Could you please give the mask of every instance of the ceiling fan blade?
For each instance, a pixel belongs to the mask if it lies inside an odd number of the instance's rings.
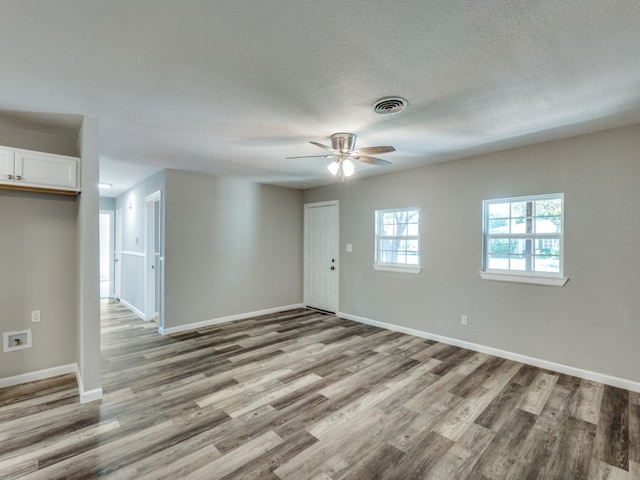
[[[335,156],[333,155],[325,154],[327,155],[321,155],[303,156],[299,156],[285,157],[285,159],[290,159],[309,158],[316,158],[320,157],[327,158],[332,158]]]
[[[377,146],[373,147],[365,147],[354,151],[354,154],[363,154],[365,155],[386,153],[395,151],[395,148],[392,146]]]
[[[310,143],[321,148],[328,150],[334,153],[334,154],[338,153],[337,150],[336,150],[329,146],[321,144],[320,143],[311,141]]]
[[[374,165],[383,166],[391,165],[391,162],[381,159],[369,156],[359,155],[354,155],[351,157],[355,160],[365,163]]]

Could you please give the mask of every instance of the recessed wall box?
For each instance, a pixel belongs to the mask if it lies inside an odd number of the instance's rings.
[[[26,330],[21,331],[3,332],[3,352],[7,352],[29,348],[31,348],[32,344],[32,333],[30,328]]]

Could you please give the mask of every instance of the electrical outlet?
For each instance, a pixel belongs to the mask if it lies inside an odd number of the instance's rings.
[[[35,310],[31,312],[31,320],[33,323],[40,322],[41,320],[40,310]]]
[[[468,319],[466,315],[462,315],[461,318],[461,323],[463,326],[467,326],[468,324]]]

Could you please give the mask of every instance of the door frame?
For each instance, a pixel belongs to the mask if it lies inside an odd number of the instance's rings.
[[[114,245],[114,253],[113,257],[114,265],[114,298],[120,299],[122,293],[121,289],[122,279],[122,256],[123,234],[123,213],[122,208],[115,209]]]
[[[99,210],[100,215],[109,215],[109,244],[108,248],[109,256],[109,288],[108,297],[113,299],[115,290],[115,214],[114,210]]]
[[[161,316],[161,312],[156,312],[155,306],[157,299],[159,306],[159,310],[161,310],[162,303],[161,298],[156,299],[156,277],[161,278],[160,274],[155,271],[155,247],[154,243],[155,237],[155,212],[157,203],[159,223],[158,228],[161,228],[161,191],[159,190],[145,197],[145,233],[144,266],[144,320],[148,321],[153,319],[156,315]],[[160,231],[158,248],[161,256],[161,243],[162,235]],[[154,270],[152,275],[151,269]]]
[[[337,200],[317,202],[304,204],[303,235],[303,302],[305,306],[308,306],[307,297],[307,273],[308,269],[307,254],[307,238],[308,234],[307,221],[309,208],[313,208],[327,206],[335,206],[336,210],[335,221],[335,256],[338,269],[336,276],[335,309],[335,313],[338,314],[339,306],[339,286],[341,266],[340,260],[339,225],[339,201]]]

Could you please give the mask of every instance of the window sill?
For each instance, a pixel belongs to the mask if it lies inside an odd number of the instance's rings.
[[[554,286],[563,287],[569,279],[565,277],[557,277],[537,276],[507,273],[503,273],[480,271],[479,273],[482,279],[487,280],[508,282],[530,284],[535,285]]]
[[[405,266],[395,266],[389,265],[373,264],[374,270],[380,271],[384,271],[400,273],[417,274],[421,273],[421,267]]]

